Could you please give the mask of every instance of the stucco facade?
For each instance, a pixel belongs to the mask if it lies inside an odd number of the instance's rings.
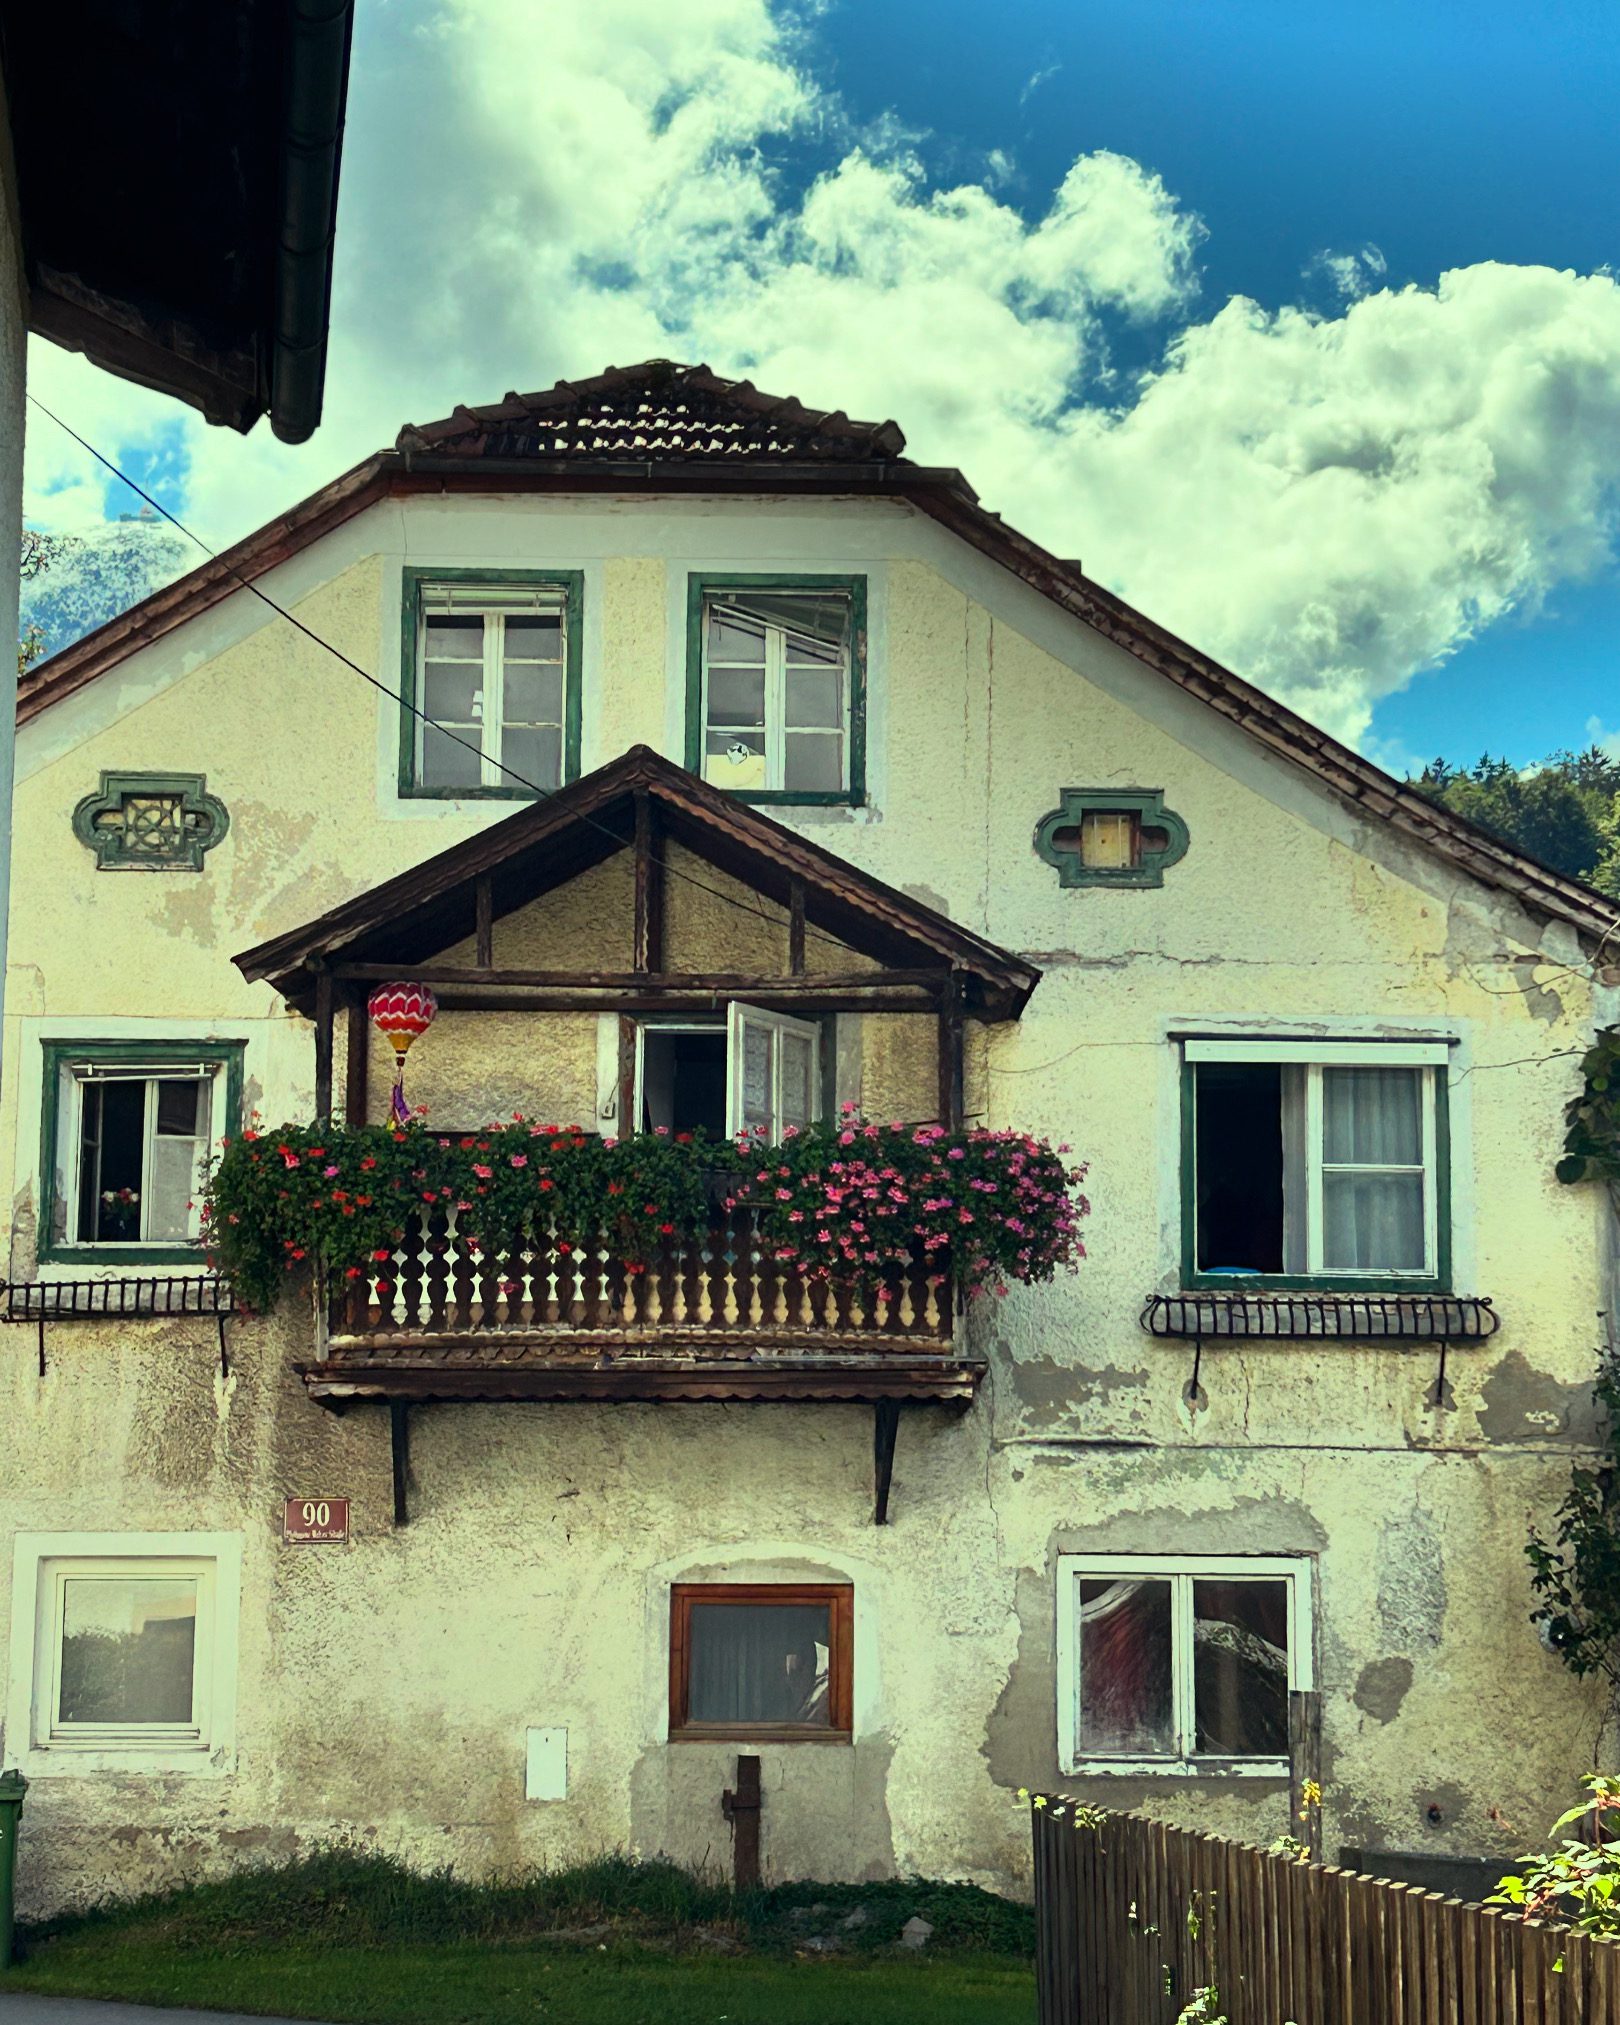
[[[1551,1175],[1574,1063],[1602,1009],[1582,940],[1338,797],[925,516],[892,499],[663,497],[656,490],[411,498],[371,508],[269,572],[262,586],[344,654],[396,681],[404,566],[582,572],[582,769],[642,742],[678,760],[685,740],[687,576],[819,572],[865,578],[868,612],[866,805],[771,811],[826,848],[1043,969],[1021,1019],[969,1028],[967,1114],[1069,1143],[1089,1165],[1088,1258],[1075,1276],[977,1304],[968,1325],[990,1368],[970,1411],[910,1410],[900,1430],[889,1525],[872,1525],[870,1411],[853,1405],[438,1404],[415,1417],[410,1525],[393,1526],[387,1413],[322,1413],[292,1371],[316,1325],[307,1305],[230,1323],[227,1373],[209,1319],[48,1326],[42,1376],[31,1328],[0,1340],[0,1536],[230,1535],[241,1543],[230,1738],[187,1770],[85,1764],[32,1738],[33,1561],[0,1556],[0,1623],[12,1625],[2,1755],[31,1776],[21,1882],[30,1910],[352,1834],[424,1863],[507,1870],[621,1845],[719,1864],[730,1848],[719,1806],[739,1745],[668,1741],[670,1583],[791,1581],[854,1585],[853,1742],[763,1745],[765,1866],[774,1875],[952,1874],[1014,1884],[1028,1871],[1019,1786],[1058,1786],[1264,1841],[1288,1825],[1285,1777],[1064,1774],[1056,1635],[1059,1555],[1296,1556],[1307,1571],[1327,1846],[1510,1855],[1554,1813],[1589,1756],[1600,1709],[1535,1638],[1523,1546],[1590,1438],[1589,1388],[1607,1268],[1599,1202]],[[246,1101],[269,1121],[312,1115],[312,1028],[230,958],[506,817],[511,804],[407,799],[397,791],[398,708],[247,594],[237,592],[40,713],[21,734],[1,1142],[12,1149],[11,1278],[36,1278],[43,1042],[164,1037],[245,1041]],[[1194,1345],[1146,1335],[1140,1310],[1181,1281],[1181,1039],[1186,1036],[1447,1044],[1452,1289],[1493,1300],[1502,1328],[1482,1343],[1440,1343],[1240,1341]],[[446,1014],[412,1059],[411,1096],[448,1124],[520,1109],[600,1124],[600,1038],[592,1015]],[[198,874],[102,874],[68,820],[105,769],[204,773],[230,824]],[[1036,823],[1071,786],[1159,789],[1191,841],[1158,888],[1068,888],[1030,845]],[[494,925],[496,962],[625,966],[626,862],[616,858]],[[906,1119],[932,1115],[934,1024],[893,1017],[839,1048],[839,1094]],[[778,927],[684,881],[674,868],[669,967],[742,969]],[[315,1492],[352,1499],[347,1547],[284,1545],[281,1501]],[[566,1730],[566,1796],[525,1799],[525,1731]]]

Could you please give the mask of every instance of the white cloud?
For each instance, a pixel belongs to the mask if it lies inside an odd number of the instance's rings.
[[[1620,447],[1620,294],[1611,278],[1485,264],[1443,276],[1436,289],[1388,289],[1378,248],[1320,257],[1343,302],[1335,316],[1233,301],[1195,322],[1200,224],[1147,167],[1105,150],[1080,155],[1048,202],[1028,216],[1001,198],[1009,180],[1001,157],[977,180],[938,188],[899,123],[859,135],[814,79],[812,32],[756,0],[444,1],[426,26],[416,10],[363,10],[350,109],[326,423],[312,444],[291,452],[260,431],[247,441],[183,420],[188,511],[212,541],[243,533],[395,434],[401,422],[654,354],[700,359],[806,401],[900,420],[920,461],[957,464],[1007,517],[1344,736],[1364,737],[1374,704],[1501,616],[1606,563]],[[130,451],[175,434],[176,409],[38,346],[34,382],[87,435]],[[53,525],[99,508],[100,480],[31,426],[29,511]],[[1166,345],[1158,372],[1126,385],[1109,368],[1111,318],[1161,327]]]

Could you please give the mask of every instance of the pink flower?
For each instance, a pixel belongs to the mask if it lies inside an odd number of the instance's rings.
[[[323,1177],[329,1179],[335,1177],[341,1172],[337,1165],[329,1165],[323,1169]]]
[[[514,1169],[522,1169],[528,1165],[528,1156],[523,1154],[514,1154],[509,1156],[510,1164]]]
[[[492,1179],[492,1169],[486,1165],[474,1163],[472,1170],[480,1179]]]

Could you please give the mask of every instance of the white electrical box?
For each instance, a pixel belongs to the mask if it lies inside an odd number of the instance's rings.
[[[526,1799],[533,1801],[561,1800],[567,1797],[567,1732],[564,1727],[530,1728],[526,1731]]]

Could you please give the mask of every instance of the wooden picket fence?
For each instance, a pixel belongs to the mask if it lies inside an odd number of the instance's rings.
[[[1620,2025],[1620,1946],[1406,1886],[1179,1829],[1132,1814],[1097,1814],[1051,1798],[1033,1808],[1039,2025],[1175,2025],[1201,1988],[1214,1995],[1190,2015],[1240,2025]]]

